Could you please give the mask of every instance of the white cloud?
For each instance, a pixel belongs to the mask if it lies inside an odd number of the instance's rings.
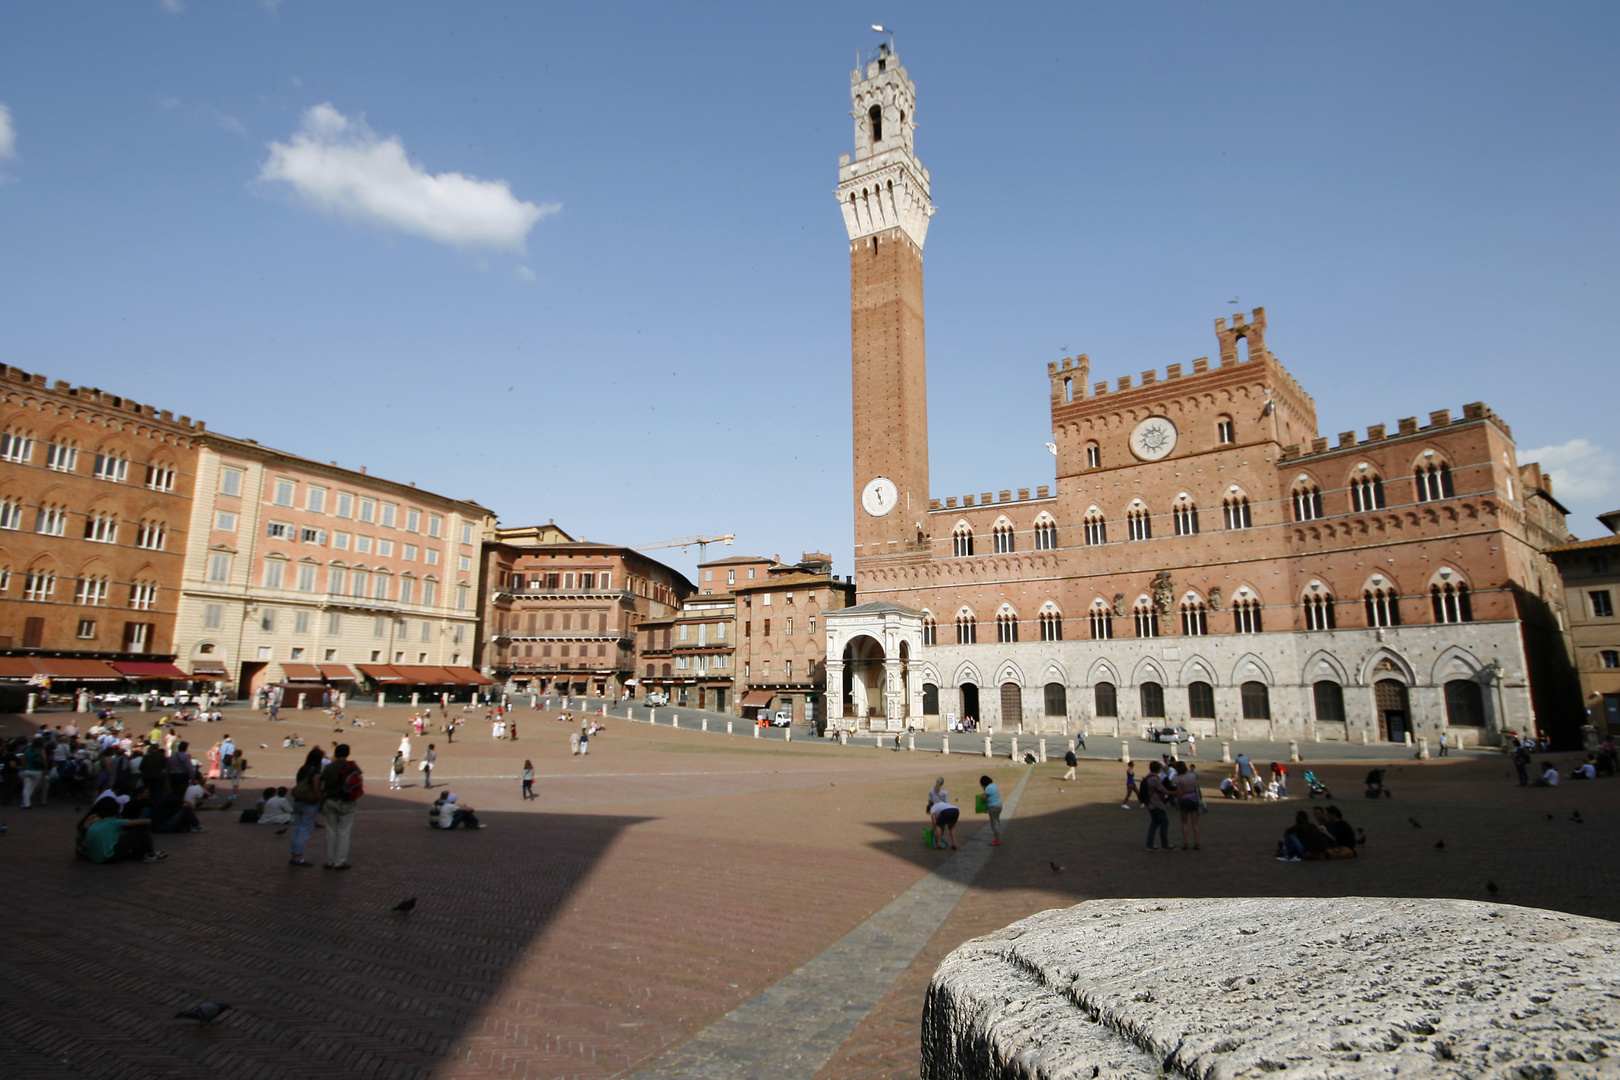
[[[399,137],[380,138],[360,119],[347,118],[327,102],[305,111],[301,127],[286,143],[273,142],[260,174],[262,180],[287,182],[309,203],[323,210],[463,248],[478,247],[523,251],[526,234],[539,220],[561,209],[556,202],[538,205],[517,199],[505,181],[486,181],[454,172],[432,174],[408,159]]]
[[[1539,462],[1544,472],[1552,477],[1554,495],[1564,501],[1592,501],[1609,498],[1617,491],[1617,482],[1620,478],[1620,464],[1613,453],[1583,438],[1574,438],[1563,443],[1521,451],[1518,458],[1522,462]]]
[[[15,144],[16,136],[9,107],[0,103],[0,160],[5,160],[16,156]]]
[[[515,276],[524,281],[536,281],[536,274],[528,267],[523,265],[518,265],[513,268],[513,272]]]
[[[179,14],[185,10],[185,5],[183,0],[159,0],[159,5],[162,10],[170,14]]]
[[[237,135],[248,135],[247,129],[240,119],[232,115],[213,109],[212,111],[216,124],[223,129]]]

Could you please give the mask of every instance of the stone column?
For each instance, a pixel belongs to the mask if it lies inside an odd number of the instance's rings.
[[[902,662],[898,657],[887,657],[884,663],[884,695],[886,724],[895,722],[902,717],[904,696],[901,688]]]
[[[1420,760],[1429,760],[1431,756],[1429,749],[1429,742],[1427,737],[1423,736],[1418,739],[1418,745],[1417,758]]]
[[[1044,764],[1047,760],[1046,738],[1039,738],[1037,745],[1037,761]]]
[[[38,696],[38,692],[30,692],[27,696],[25,711],[26,714],[33,714],[37,712]],[[145,712],[144,701],[142,698],[140,711]]]
[[[844,705],[842,698],[844,667],[844,660],[829,658],[825,661],[826,675],[826,692],[824,696],[828,721],[840,721],[844,720]],[[842,727],[841,723],[835,725]]]

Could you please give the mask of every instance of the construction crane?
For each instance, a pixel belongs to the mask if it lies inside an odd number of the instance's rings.
[[[735,538],[734,534],[716,535],[697,534],[653,543],[630,545],[635,550],[649,550],[680,547],[684,549],[694,545],[699,547],[699,563],[706,561],[706,548],[709,543],[722,543],[727,546],[731,546]]]

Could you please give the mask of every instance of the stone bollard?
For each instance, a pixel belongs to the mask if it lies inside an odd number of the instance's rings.
[[[988,759],[993,756],[992,749],[992,738],[986,735],[983,740],[984,750],[984,757]]]
[[[839,735],[839,741],[840,745],[847,745],[848,741],[848,732],[840,730]]]
[[[958,947],[938,965],[923,1002],[920,1075],[925,1078],[1173,1077],[1256,1076],[1281,1069],[1298,1076],[1438,1078],[1603,1075],[1607,1068],[1589,1058],[1597,1041],[1613,1045],[1620,1029],[1607,997],[1620,970],[1620,928],[1610,921],[1511,905],[1458,900],[1335,897],[1320,899],[1196,899],[1098,900],[1038,914]],[[1351,1032],[1388,1031],[1392,1017],[1444,1017],[1435,1034],[1358,1056],[1341,1048]],[[1268,1001],[1207,991],[1235,973],[1264,971],[1267,994],[1291,1003],[1287,1022],[1280,1024]],[[1154,982],[1151,994],[1141,992],[1141,956],[1170,939],[1182,947],[1179,977]],[[1465,978],[1472,989],[1438,1006],[1434,981]],[[1534,1010],[1512,1007],[1543,987],[1540,972],[1564,972]],[[1279,958],[1308,954],[1311,962],[1290,969]]]
[[[672,728],[678,729],[680,727],[678,713],[671,713]]]
[[[1466,745],[1465,738],[1466,732],[1462,730],[1458,730],[1456,733],[1456,748],[1460,750],[1464,749]]]
[[[915,751],[916,747],[914,733],[907,736],[907,747],[908,751]]]
[[[531,710],[538,710],[538,700],[536,695],[530,693]]]
[[[1417,759],[1421,760],[1430,760],[1430,755],[1428,738],[1426,736],[1418,739]]]
[[[1018,739],[1016,735],[1010,737],[1010,760],[1015,762],[1019,760]]]
[[[757,739],[760,735],[761,730],[759,725],[756,720],[753,725],[753,737]]]
[[[648,721],[651,726],[656,726],[656,709],[649,709],[648,714]]]
[[[1368,732],[1362,730],[1361,735],[1361,741],[1364,746],[1368,745],[1369,741]]]
[[[1128,764],[1132,761],[1131,757],[1128,740],[1120,740],[1120,759],[1121,763]]]
[[[784,742],[791,743],[792,739],[792,731],[791,727],[784,728]]]
[[[950,753],[948,735],[942,735],[941,744],[941,753],[948,756]]]
[[[384,707],[385,701],[385,693],[379,692],[376,696],[376,707],[380,709]]]
[[[420,692],[413,692],[411,696],[411,701],[410,703],[413,708],[419,706]],[[299,708],[303,708],[303,704],[300,704]]]
[[[1289,745],[1290,762],[1297,762],[1302,761],[1299,750],[1299,745],[1297,740],[1290,740]]]
[[[1068,722],[1066,716],[1061,723],[1061,732],[1066,738],[1069,734],[1068,727]]]
[[[1313,726],[1313,740],[1319,744],[1322,740],[1320,728]]]
[[[148,711],[149,704],[149,700],[147,696],[141,695],[138,702],[138,710],[143,713]],[[34,712],[33,700],[37,695],[30,695],[31,700],[27,711],[31,713]]]
[[[726,723],[726,733],[731,736],[734,733],[733,728],[733,721],[729,718]]]
[[[347,708],[347,697],[346,692],[340,692],[338,695],[338,705],[340,710]]]
[[[26,714],[33,714],[37,712],[38,697],[38,693],[28,693],[25,708]],[[145,712],[145,700],[143,696],[140,703],[141,707],[140,711]]]
[[[298,696],[297,707],[300,711],[306,709],[306,693],[300,692]]]
[[[700,730],[704,732],[708,732],[708,720],[706,717],[701,719],[700,724]]]
[[[1230,763],[1234,760],[1231,755],[1230,742],[1224,740],[1221,744],[1222,748],[1220,761],[1224,763]]]
[[[1046,741],[1044,737],[1038,740],[1037,749],[1037,759],[1039,763],[1046,763],[1047,757]]]
[[[1411,747],[1413,744],[1413,733],[1409,730],[1404,733],[1404,742],[1406,746]]]

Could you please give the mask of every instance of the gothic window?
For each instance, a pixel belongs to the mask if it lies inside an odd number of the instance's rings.
[[[937,623],[933,616],[928,615],[924,617],[922,629],[923,645],[930,646],[937,644]]]
[[[1386,504],[1385,496],[1381,477],[1373,473],[1353,478],[1350,482],[1351,506],[1353,512],[1362,513],[1384,508]]]
[[[98,512],[87,515],[84,534],[85,538],[93,541],[107,543],[115,543],[117,539],[117,519],[114,514],[103,512]]]
[[[996,619],[998,643],[1016,643],[1018,639],[1018,622],[1016,614],[1004,613],[998,614]]]
[[[1185,536],[1194,535],[1199,532],[1198,512],[1195,504],[1189,499],[1184,499],[1176,504],[1173,508],[1174,530],[1176,536]]]
[[[1330,594],[1308,594],[1302,600],[1307,630],[1317,631],[1334,629],[1336,624],[1334,605]]]
[[[956,639],[958,644],[976,644],[976,620],[972,614],[964,611],[956,617]]]
[[[1015,551],[1014,540],[1014,530],[1010,524],[1001,523],[996,525],[993,531],[993,544],[994,552],[998,554],[1009,553]]]
[[[1088,513],[1083,523],[1083,530],[1084,542],[1088,545],[1101,545],[1107,543],[1106,530],[1106,522],[1100,511],[1093,507]]]
[[[1431,599],[1433,607],[1434,619],[1436,623],[1456,623],[1472,621],[1471,603],[1467,586],[1460,581],[1455,583],[1437,583],[1431,586]]]
[[[40,508],[37,515],[35,531],[41,534],[59,536],[64,536],[68,513],[65,507],[57,505],[45,505]]]
[[[868,116],[873,144],[879,143],[883,139],[882,126],[882,110],[880,105],[872,105],[868,111]]]
[[[161,550],[164,546],[166,535],[166,527],[164,523],[149,521],[142,521],[138,527],[136,542],[138,547],[156,550]]]
[[[46,467],[55,471],[72,472],[76,470],[78,455],[78,447],[70,442],[57,443],[53,441],[47,445]]]
[[[1242,711],[1244,719],[1253,720],[1269,720],[1271,716],[1268,687],[1264,683],[1256,681],[1242,683],[1241,692]]]
[[[1060,613],[1053,611],[1046,611],[1039,614],[1040,640],[1045,641],[1062,641],[1062,617]]]
[[[49,600],[54,592],[55,577],[54,573],[45,569],[37,569],[26,572],[24,596],[26,600]]]
[[[9,498],[0,502],[0,528],[14,530],[20,530],[23,519],[23,504],[19,499]]]
[[[1108,640],[1113,638],[1113,629],[1112,622],[1113,612],[1104,601],[1098,600],[1092,607],[1089,614],[1091,637],[1096,640]]]
[[[1097,717],[1117,717],[1118,713],[1117,704],[1117,690],[1115,684],[1108,682],[1100,682],[1094,686],[1094,712]]]
[[[1234,621],[1234,633],[1258,633],[1262,631],[1261,605],[1257,599],[1249,597],[1235,600],[1232,606]]]
[[[1326,722],[1344,722],[1345,716],[1342,687],[1338,683],[1324,680],[1315,683],[1313,689],[1316,720]]]
[[[1378,587],[1367,589],[1364,593],[1368,627],[1391,627],[1400,625],[1398,595],[1393,588]]]
[[[1055,550],[1057,546],[1057,528],[1054,521],[1044,517],[1035,523],[1034,533],[1036,550]]]
[[[1142,716],[1146,718],[1161,718],[1165,717],[1164,695],[1162,685],[1156,682],[1143,682],[1139,689]]]
[[[155,605],[158,589],[157,584],[138,582],[131,585],[129,606],[137,610],[151,610]]]
[[[8,431],[0,435],[0,460],[11,462],[27,464],[31,461],[33,442],[31,435],[23,432]]]
[[[157,464],[149,464],[146,469],[146,486],[153,490],[168,492],[173,490],[176,471],[173,467]]]
[[[1223,503],[1223,517],[1225,528],[1229,530],[1248,528],[1252,526],[1252,520],[1249,500],[1246,496],[1236,495],[1227,498]]]
[[[124,482],[127,478],[128,460],[109,450],[95,455],[93,472],[95,477],[105,480],[117,482]]]
[[[76,587],[75,602],[79,604],[97,606],[105,603],[108,591],[108,579],[86,577],[79,580]]]
[[[1448,464],[1443,463],[1436,465],[1419,465],[1415,472],[1417,498],[1418,502],[1436,501],[1454,496],[1454,492],[1451,472]]]
[[[971,527],[964,522],[958,525],[953,533],[953,556],[958,557],[973,556],[973,535]]]
[[[1053,717],[1066,717],[1066,690],[1063,684],[1054,682],[1045,684],[1044,691],[1044,711],[1046,716]]]
[[[1232,419],[1228,416],[1222,416],[1216,419],[1216,435],[1218,444],[1227,445],[1235,443],[1235,428]]]
[[[1085,451],[1086,467],[1091,469],[1100,468],[1101,464],[1100,448],[1098,444],[1094,442],[1086,444]]]
[[[1207,609],[1203,602],[1194,597],[1189,597],[1180,604],[1181,628],[1182,634],[1188,636],[1202,636],[1207,634]]]
[[[1127,514],[1128,540],[1143,540],[1151,538],[1151,520],[1146,508],[1131,509]]]
[[[1208,682],[1196,681],[1189,684],[1188,691],[1189,717],[1200,719],[1215,719],[1215,704],[1212,686]]]
[[[1315,520],[1324,516],[1322,500],[1320,490],[1316,485],[1303,480],[1295,489],[1292,495],[1294,518],[1297,521]]]
[[[1452,726],[1483,727],[1485,723],[1483,694],[1479,683],[1465,679],[1455,679],[1444,683],[1444,692],[1447,722]]]
[[[1159,634],[1159,618],[1158,611],[1144,598],[1138,602],[1133,611],[1136,636],[1140,638],[1157,638]]]

